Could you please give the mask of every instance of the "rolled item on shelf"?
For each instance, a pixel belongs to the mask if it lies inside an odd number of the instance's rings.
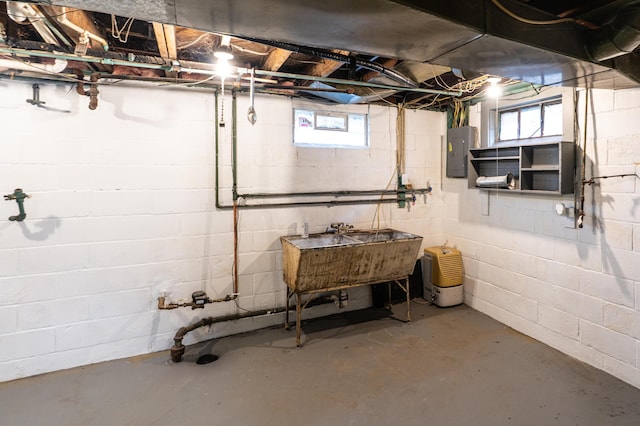
[[[506,175],[498,176],[479,176],[476,180],[476,186],[483,188],[498,188],[515,189],[515,180],[512,173],[507,173]]]

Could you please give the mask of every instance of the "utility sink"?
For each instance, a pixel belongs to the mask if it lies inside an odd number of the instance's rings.
[[[421,236],[391,229],[380,230],[356,230],[345,233],[334,234],[330,233],[312,234],[307,238],[298,235],[292,236],[282,236],[284,281],[293,293],[308,293],[389,281],[405,278],[412,274],[422,241]]]
[[[359,244],[362,242],[350,235],[340,234],[312,234],[307,238],[299,236],[282,237],[301,250],[308,249],[318,248],[352,244]]]

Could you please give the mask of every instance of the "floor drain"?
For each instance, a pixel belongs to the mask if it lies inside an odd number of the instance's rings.
[[[210,354],[206,354],[201,356],[197,359],[196,363],[200,365],[207,364],[211,363],[219,359],[219,355]]]

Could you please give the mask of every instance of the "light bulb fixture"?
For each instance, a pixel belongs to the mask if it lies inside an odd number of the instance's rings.
[[[487,88],[486,92],[487,96],[491,97],[492,98],[497,98],[501,95],[502,91],[502,89],[498,84],[501,80],[501,78],[497,77],[490,77],[485,81],[489,82],[490,86]]]
[[[220,45],[214,52],[214,57],[216,57],[219,61],[221,60],[228,61],[233,59],[234,57],[233,53],[231,52],[231,48],[228,46]]]
[[[227,76],[231,74],[231,66],[228,62],[234,58],[234,56],[232,52],[230,42],[232,37],[228,36],[221,36],[220,44],[214,51],[213,55],[217,59],[216,68],[216,73],[222,77]]]
[[[228,60],[226,59],[220,59],[220,57],[217,61],[216,66],[216,71],[215,71],[217,75],[223,78],[228,76],[231,75],[231,70],[232,72],[231,66]]]

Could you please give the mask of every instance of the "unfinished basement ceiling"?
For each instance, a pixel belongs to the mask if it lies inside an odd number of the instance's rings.
[[[0,71],[4,76],[69,80],[89,80],[89,74],[98,82],[116,78],[168,82],[199,82],[201,86],[221,84],[215,73],[213,51],[227,40],[234,56],[232,63],[240,71],[226,83],[247,87],[250,69],[254,69],[257,90],[316,98],[339,103],[401,103],[411,107],[443,109],[458,101],[480,99],[488,86],[487,76],[500,76],[508,91],[525,90],[533,85],[555,85],[617,89],[640,86],[640,61],[636,48],[640,42],[640,8],[635,1],[607,0],[564,0],[551,2],[539,0],[463,0],[458,2],[369,0],[341,1],[235,0],[231,3],[212,0],[149,0],[124,3],[118,0],[57,0],[38,2],[0,2]],[[81,43],[80,34],[90,37]]]

